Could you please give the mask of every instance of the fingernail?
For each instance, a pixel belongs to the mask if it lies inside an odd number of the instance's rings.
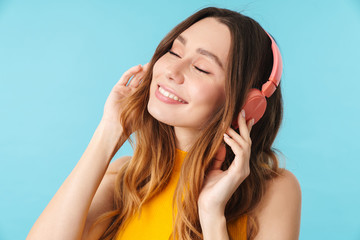
[[[241,115],[245,118],[245,110],[243,108],[241,111]]]
[[[224,135],[225,138],[230,138],[225,132]]]
[[[251,120],[251,125],[254,125],[254,120],[255,122],[254,118],[252,119]]]

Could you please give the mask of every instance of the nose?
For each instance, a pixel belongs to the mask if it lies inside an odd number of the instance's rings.
[[[185,62],[179,61],[175,62],[170,62],[167,67],[166,74],[166,78],[169,80],[175,81],[176,83],[181,84],[184,82],[184,76]]]

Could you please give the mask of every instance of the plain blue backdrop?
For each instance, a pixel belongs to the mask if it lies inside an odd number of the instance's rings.
[[[302,187],[302,215],[300,239],[360,239],[360,173],[359,140],[360,106],[358,98],[360,86],[360,0],[306,0],[292,1],[288,0],[188,1],[50,1],[0,1],[0,240],[24,239],[35,221],[80,158],[87,146],[101,118],[104,104],[111,89],[125,70],[134,65],[143,64],[149,61],[159,41],[178,23],[202,7],[213,6],[229,8],[238,11],[255,19],[274,36],[278,43],[283,56],[284,68],[282,83],[285,110],[284,121],[275,145],[284,155],[285,166],[296,175]],[[132,150],[127,143],[115,157],[132,154]]]

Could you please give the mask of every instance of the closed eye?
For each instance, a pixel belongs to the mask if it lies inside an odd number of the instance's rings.
[[[180,58],[180,56],[174,52],[170,50],[168,52],[171,54]]]
[[[201,72],[206,74],[210,74],[210,72],[208,72],[199,68],[195,66],[194,65],[195,69],[196,69]]]
[[[210,74],[210,72],[208,72],[199,68],[195,66],[194,66],[196,70],[197,70],[202,73],[206,74]],[[170,54],[175,56],[181,58],[178,54],[170,50],[167,51],[170,53]]]

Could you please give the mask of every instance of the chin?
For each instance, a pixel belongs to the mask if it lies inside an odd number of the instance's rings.
[[[162,123],[170,126],[183,127],[190,127],[188,126],[187,126],[186,122],[181,122],[181,118],[178,117],[173,114],[170,114],[163,109],[162,109],[158,106],[155,105],[157,104],[152,104],[150,100],[147,106],[147,109],[149,113],[153,118]]]
[[[147,106],[147,109],[149,113],[152,117],[158,121],[168,125],[172,125],[173,122],[169,118],[158,106],[157,108],[155,103],[154,105],[151,100],[152,99],[150,99]]]

